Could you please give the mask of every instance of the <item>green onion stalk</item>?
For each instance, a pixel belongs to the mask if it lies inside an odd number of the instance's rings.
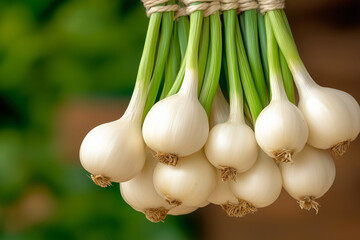
[[[198,59],[198,74],[199,78],[198,87],[198,93],[200,93],[203,81],[208,57],[209,39],[209,17],[204,17],[201,29],[202,29],[201,34],[198,53],[199,54]],[[183,44],[180,44],[180,48],[182,53],[182,58],[183,60],[175,80],[170,90],[167,95],[168,96],[175,95],[180,89],[185,75],[186,63],[186,53],[185,51],[187,46]],[[189,31],[179,31],[179,38],[180,42],[187,43],[188,41]],[[184,19],[189,17],[183,16],[179,18],[179,25],[182,25],[182,28],[189,30],[189,27],[186,27],[188,23]]]
[[[163,13],[155,13],[151,14],[148,28],[143,51],[139,66],[135,85],[133,93],[127,109],[123,115],[131,115],[131,118],[137,119],[141,120],[144,114],[145,106],[147,98],[149,91],[150,80],[152,75],[154,65],[159,33],[161,22],[162,17]],[[139,114],[141,117],[139,118]]]
[[[236,49],[238,60],[241,81],[245,97],[251,113],[251,119],[254,124],[258,116],[262,110],[264,106],[262,104],[253,79],[252,74],[246,53],[242,38],[240,26],[239,21],[236,21],[235,26]]]
[[[161,28],[160,40],[159,40],[157,57],[154,70],[153,71],[153,75],[150,84],[146,103],[144,111],[143,118],[144,119],[146,115],[151,108],[155,102],[158,92],[161,81],[162,80],[166,61],[169,51],[172,33],[173,28],[173,24],[174,12],[170,11],[171,12],[164,12],[162,17]],[[169,4],[173,4],[175,2],[170,0]]]
[[[267,42],[265,25],[264,16],[259,11],[258,14],[258,25],[260,45],[261,51],[261,55],[264,72],[264,74],[266,81],[270,94],[270,98],[271,98],[271,94],[270,87],[271,89],[269,78],[269,68],[267,56]],[[295,96],[294,83],[292,75],[290,70],[287,65],[286,60],[284,56],[281,51],[279,52],[280,58],[281,69],[282,75],[282,79],[284,84],[285,90],[290,101],[295,104]],[[289,29],[290,29],[290,27],[287,21],[286,22]],[[286,17],[286,15],[284,19],[285,21]]]
[[[181,62],[181,57],[179,43],[177,27],[178,23],[175,21],[174,25],[173,34],[171,41],[169,53],[168,58],[166,64],[164,82],[162,92],[160,96],[160,100],[166,97],[172,86],[179,70]]]
[[[242,28],[243,34],[247,55],[251,70],[256,89],[262,104],[265,107],[268,103],[268,95],[266,83],[260,53],[259,43],[258,24],[257,22],[258,18],[257,13],[257,9],[250,9],[245,11],[239,15],[240,24]],[[257,8],[257,3],[253,6]],[[240,9],[241,11],[241,4]]]
[[[220,14],[217,10],[216,12],[210,15],[210,43],[209,55],[207,63],[205,76],[204,81],[199,98],[200,102],[203,106],[209,117],[211,109],[212,103],[215,96],[216,91],[219,81],[221,69],[222,43],[221,25]]]
[[[262,67],[263,65],[264,74],[267,86],[270,91],[269,71],[268,61],[267,56],[267,46],[266,31],[264,17],[259,11],[258,14],[258,26],[259,38],[261,53]]]

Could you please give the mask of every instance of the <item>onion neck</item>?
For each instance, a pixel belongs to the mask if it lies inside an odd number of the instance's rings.
[[[198,92],[198,54],[199,44],[202,26],[203,15],[203,11],[196,11],[190,14],[190,28],[188,45],[186,51],[186,68],[183,83],[180,89],[179,94],[188,94],[197,98]]]
[[[244,123],[243,106],[243,97],[238,66],[236,50],[235,39],[235,32],[236,10],[234,9],[230,10],[224,12],[225,38],[226,59],[227,63],[227,69],[229,81],[230,108],[229,121],[236,122],[240,122]]]
[[[270,20],[268,17],[265,17],[266,30],[267,46],[267,54],[269,65],[270,84],[271,88],[272,98],[271,96],[272,101],[284,101],[288,100],[284,87],[282,79],[281,69],[278,46],[274,35],[273,32]]]
[[[154,63],[156,49],[160,26],[162,15],[162,13],[155,13],[151,15],[142,55],[139,66],[135,87],[129,104],[127,109],[124,114],[123,117],[127,118],[139,124],[141,124],[145,105],[147,96]]]
[[[294,78],[297,88],[301,95],[307,91],[311,88],[318,86],[313,80],[306,69],[301,59],[297,49],[296,45],[292,36],[291,31],[288,25],[282,10],[274,10],[266,13],[265,18],[268,18],[271,23],[272,29],[275,36],[277,42],[285,58],[291,72]]]

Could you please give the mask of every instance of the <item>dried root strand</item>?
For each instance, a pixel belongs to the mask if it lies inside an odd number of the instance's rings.
[[[111,182],[110,178],[104,176],[100,174],[101,175],[91,175],[91,178],[95,184],[99,186],[104,188],[110,186],[111,186]]]
[[[348,140],[338,143],[332,147],[330,148],[332,153],[336,156],[342,156],[348,149],[350,145],[351,140]]]
[[[162,223],[165,218],[166,217],[169,210],[163,207],[158,207],[160,208],[149,208],[145,209],[143,213],[145,214],[146,218],[152,222],[154,222],[156,223],[161,221]]]
[[[222,203],[221,208],[226,212],[228,216],[233,217],[243,217],[244,215],[243,216],[240,207],[239,209],[239,204],[235,204],[231,203],[227,202],[229,203],[223,204]]]
[[[293,163],[292,154],[293,156],[293,151],[291,150],[278,150],[273,153],[274,155],[275,160],[279,163]]]
[[[255,213],[257,210],[257,208],[255,207],[250,203],[244,200],[238,200],[238,204],[228,203],[221,205],[222,209],[231,217],[243,217],[248,214],[251,213]]]
[[[315,197],[305,197],[298,201],[297,201],[301,209],[304,209],[310,211],[312,209],[314,209],[316,212],[317,215],[319,210],[320,205],[319,203],[315,201]]]
[[[176,206],[174,207],[181,205],[182,203],[181,201],[174,199],[173,200],[170,196],[166,196],[165,199],[168,204],[172,206]]]
[[[242,214],[242,216],[244,216],[251,213],[252,214],[254,214],[258,209],[249,202],[244,200],[238,199],[239,205],[240,210]]]
[[[236,177],[237,171],[235,168],[222,166],[221,165],[220,170],[221,178],[223,182],[224,182],[230,179],[231,180],[236,181]]]
[[[160,162],[168,165],[175,166],[177,165],[178,159],[177,155],[173,154],[158,152],[157,152],[155,156],[158,160]]]

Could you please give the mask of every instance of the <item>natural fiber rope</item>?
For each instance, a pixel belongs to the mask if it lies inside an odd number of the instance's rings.
[[[238,8],[238,13],[243,12],[248,10],[257,9],[258,9],[259,5],[255,0],[238,0],[239,7]]]
[[[189,15],[194,12],[202,10],[203,12],[203,16],[206,17],[213,14],[214,13],[221,10],[221,5],[219,0],[179,0],[182,1],[185,5],[185,7],[181,8],[178,9],[175,15],[175,19],[181,16],[184,16]],[[194,3],[199,3],[197,4],[192,4]]]
[[[264,14],[269,11],[273,10],[282,9],[285,7],[285,0],[258,0],[260,12],[263,14]]]
[[[164,4],[170,1],[168,0],[141,0],[146,10],[147,16],[150,17],[151,15],[152,14],[158,12],[170,12],[172,11],[177,12],[179,8],[180,7],[176,4],[166,5],[161,6],[157,6],[155,5]]]
[[[225,11],[234,9],[238,9],[239,5],[239,1],[237,0],[222,0],[221,3],[221,11]]]

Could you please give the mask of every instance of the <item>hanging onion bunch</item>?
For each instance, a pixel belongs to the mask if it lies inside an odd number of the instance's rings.
[[[128,108],[120,119],[96,127],[85,136],[80,149],[80,162],[97,185],[105,187],[119,181],[121,196],[132,208],[145,214],[146,218],[153,222],[162,222],[167,215],[181,215],[190,213],[211,203],[218,205],[231,217],[242,217],[274,203],[280,194],[282,187],[297,201],[301,209],[319,211],[318,199],[329,190],[335,179],[335,164],[328,149],[341,156],[360,133],[360,106],[353,97],[343,91],[319,86],[311,78],[300,58],[283,8],[284,0],[178,0],[142,0],[150,19],[135,86]],[[294,81],[299,94],[299,103],[296,105]]]

